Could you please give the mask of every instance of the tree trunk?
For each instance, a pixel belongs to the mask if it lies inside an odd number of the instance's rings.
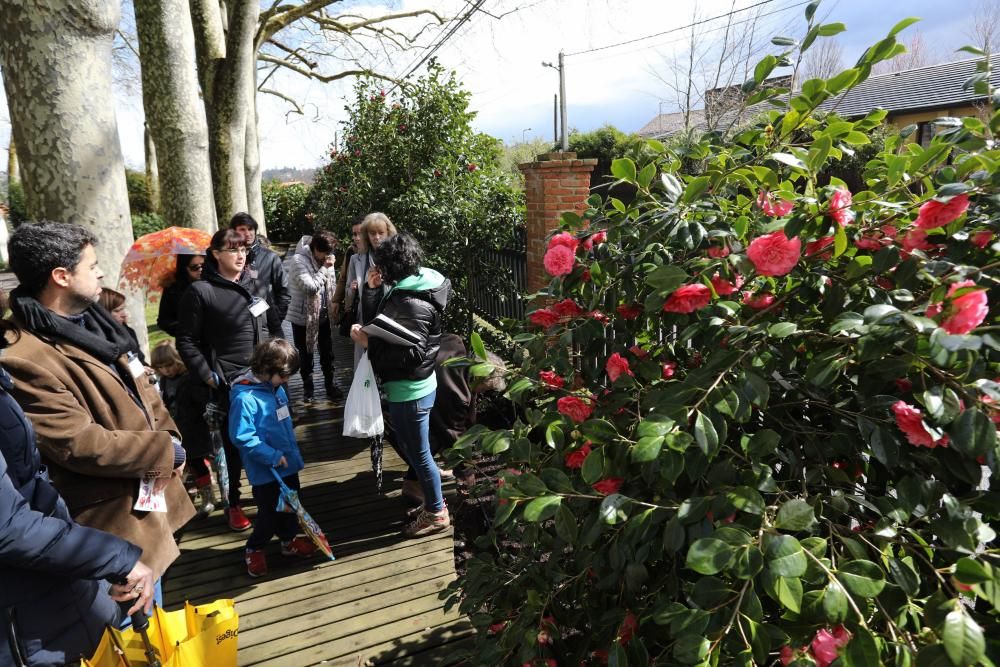
[[[247,211],[247,199],[245,167],[246,123],[251,120],[249,93],[253,84],[256,63],[254,41],[259,13],[259,2],[255,0],[233,0],[229,12],[226,58],[217,63],[209,118],[212,171],[216,210],[220,224],[225,225],[236,212]]]
[[[114,109],[111,72],[113,36],[121,17],[118,0],[0,0],[0,53],[9,112],[19,158],[29,217],[80,224],[94,232],[99,242],[95,248],[108,285],[116,285],[122,260],[133,240],[123,161]],[[134,323],[144,322],[143,301],[131,299],[129,311]],[[142,344],[146,343],[146,328],[136,327]]]
[[[202,95],[208,115],[211,116],[215,71],[219,61],[226,57],[225,33],[223,23],[223,19],[218,0],[190,0],[190,6],[195,42],[198,75],[202,90]]]
[[[144,109],[149,130],[156,147],[156,163],[160,184],[161,200],[160,211],[168,225],[196,228],[211,232],[216,229],[209,155],[208,131],[204,106],[199,98],[193,29],[187,0],[134,0],[142,75]]]
[[[255,75],[248,96],[250,103],[246,125],[244,166],[248,212],[259,224],[258,233],[266,236],[266,224],[263,206],[261,180],[261,172],[259,154],[258,125],[258,119],[256,111],[256,77]]]
[[[156,150],[152,135],[149,128],[148,123],[144,124],[144,144],[145,174],[152,207],[156,213],[161,213],[160,202],[160,190],[158,173],[156,161]]]
[[[9,186],[20,182],[19,165],[16,143],[14,139],[12,128],[8,149],[8,163],[7,167],[8,179],[8,191]]]

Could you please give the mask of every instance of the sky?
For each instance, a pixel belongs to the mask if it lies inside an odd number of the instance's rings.
[[[510,144],[533,138],[553,138],[553,96],[558,90],[558,71],[541,65],[543,61],[556,63],[560,49],[565,51],[568,127],[588,131],[609,123],[626,132],[635,132],[659,113],[677,110],[675,96],[663,81],[671,70],[670,61],[686,54],[691,20],[699,20],[697,40],[719,41],[725,30],[725,19],[709,20],[734,10],[735,30],[747,31],[753,11],[760,13],[756,30],[801,37],[804,30],[803,0],[485,0],[435,53],[440,63],[455,70],[464,86],[472,92],[471,106],[476,112],[475,127]],[[291,72],[278,72],[267,84],[299,100],[305,114],[294,113],[287,102],[265,93],[258,96],[262,167],[320,167],[337,134],[352,87],[350,80],[328,84],[307,80]],[[854,62],[866,47],[882,38],[897,21],[910,15],[923,20],[902,34],[904,39],[918,29],[940,63],[968,57],[953,51],[968,42],[969,17],[981,0],[823,0],[817,13],[827,22],[843,22],[848,30],[837,37],[847,65]],[[116,109],[123,152],[128,166],[141,169],[143,159],[141,94],[118,92]],[[397,0],[390,2],[348,0],[336,6],[367,17],[431,7],[447,18],[464,15],[472,0]],[[373,56],[369,62],[382,72],[397,76],[410,70],[431,45],[455,25],[455,21],[425,30],[413,51]],[[9,128],[5,105],[0,103],[0,165],[5,165]],[[330,60],[321,69],[332,73],[339,64]],[[410,20],[411,30],[425,23]]]

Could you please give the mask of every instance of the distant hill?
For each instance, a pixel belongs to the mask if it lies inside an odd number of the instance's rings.
[[[312,168],[302,168],[284,167],[286,168],[267,169],[262,171],[262,181],[267,182],[272,180],[276,180],[280,182],[299,181],[309,184],[312,184],[316,170]]]

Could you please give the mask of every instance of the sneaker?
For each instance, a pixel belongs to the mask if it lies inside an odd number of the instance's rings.
[[[198,509],[198,514],[201,516],[206,516],[210,514],[215,510],[214,495],[211,486],[206,486],[198,489],[198,496],[200,501],[200,505]]]
[[[248,530],[252,525],[251,521],[247,518],[242,509],[238,506],[232,506],[227,511],[229,528],[236,532],[242,532]]]
[[[256,578],[266,575],[268,570],[266,557],[263,550],[247,548],[245,552],[245,561],[249,576]]]
[[[287,542],[281,542],[281,552],[283,556],[306,558],[313,556],[316,552],[317,548],[309,538],[302,536],[298,536]]]
[[[403,535],[410,538],[421,537],[441,532],[447,529],[450,525],[450,520],[448,511],[445,506],[441,511],[436,513],[425,510],[419,513],[416,519],[403,528]]]
[[[410,480],[404,479],[401,489],[401,493],[406,500],[422,505],[424,501],[424,495],[419,480]]]
[[[344,398],[344,394],[334,383],[331,379],[327,379],[324,384],[326,390],[327,398],[330,400],[340,400]]]
[[[311,394],[304,394],[303,399],[302,399],[304,404],[309,404],[313,403],[314,399],[314,398],[313,394],[309,393]]]

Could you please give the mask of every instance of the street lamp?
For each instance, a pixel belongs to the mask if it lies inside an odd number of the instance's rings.
[[[522,130],[522,144],[525,144],[526,142],[525,136],[526,132],[531,131],[533,129],[529,127]]]

